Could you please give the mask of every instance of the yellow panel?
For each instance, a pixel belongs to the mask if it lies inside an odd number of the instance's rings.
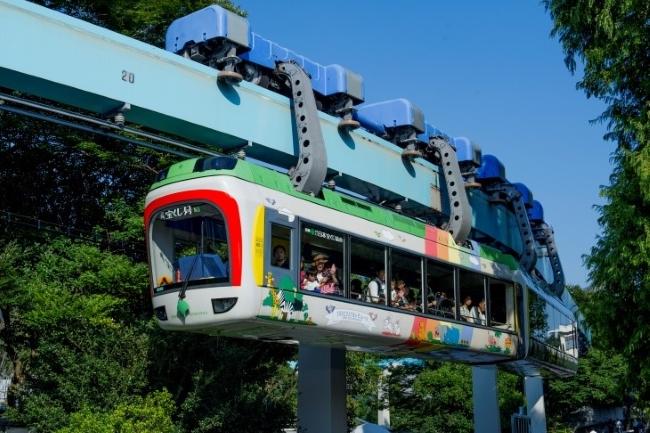
[[[448,261],[454,264],[460,264],[461,262],[460,255],[460,251],[455,248],[448,248]],[[453,243],[453,238],[452,241]]]
[[[252,240],[253,238],[252,253],[253,273],[256,285],[259,286],[263,286],[263,274],[264,252],[264,224],[265,226],[264,215],[265,209],[263,205],[259,205],[256,210],[253,228],[253,233]]]

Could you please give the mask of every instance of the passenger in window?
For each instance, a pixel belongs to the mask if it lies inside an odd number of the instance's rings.
[[[276,267],[289,268],[289,261],[288,261],[285,247],[281,245],[276,245],[273,249],[272,265]]]
[[[336,282],[332,273],[328,271],[320,285],[320,293],[324,294],[337,295],[339,294],[338,287],[338,283]]]
[[[448,298],[446,292],[442,291],[443,292],[436,292],[434,296],[433,301],[430,301],[428,305],[430,313],[444,316],[449,317],[453,317],[454,302],[453,299]]]
[[[397,282],[395,279],[391,279],[390,286],[390,294],[391,304],[393,304],[397,299]]]
[[[328,267],[328,260],[329,258],[326,254],[321,253],[314,255],[313,260],[316,276],[316,280],[318,281],[321,293],[330,294],[339,292],[339,280],[337,276],[337,267],[333,262]]]
[[[313,261],[313,269],[315,270],[318,283],[321,283],[323,279],[326,272],[326,265],[329,258],[326,254],[319,253],[314,255],[312,259]]]
[[[481,325],[486,326],[487,323],[486,318],[486,304],[485,299],[481,299],[478,305],[472,308],[472,314],[473,322]]]
[[[385,272],[383,268],[377,271],[376,277],[368,284],[368,291],[367,302],[378,303],[384,303],[385,301],[386,286],[385,279]]]
[[[474,323],[474,320],[472,316],[472,307],[471,309],[472,301],[471,296],[466,296],[464,299],[463,303],[464,304],[460,306],[460,314],[462,319],[468,322],[473,323]]]
[[[396,298],[394,302],[393,301],[393,306],[403,309],[413,310],[414,306],[408,297],[410,290],[403,280],[400,280],[396,282],[397,289],[396,292]]]
[[[316,278],[316,274],[313,270],[305,271],[305,277],[302,283],[303,290],[320,292],[320,285]]]

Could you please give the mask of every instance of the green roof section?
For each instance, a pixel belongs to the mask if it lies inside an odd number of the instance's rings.
[[[425,238],[426,227],[424,223],[343,194],[326,188],[322,189],[322,198],[313,196],[296,191],[291,184],[288,175],[238,159],[232,169],[211,169],[203,171],[193,172],[199,158],[195,158],[177,163],[169,167],[165,178],[153,184],[151,190],[170,184],[198,178],[220,175],[229,175],[250,182],[332,209],[405,232],[421,238]],[[492,247],[481,244],[479,253],[482,258],[503,264],[514,270],[518,269],[519,265],[515,258]],[[459,247],[461,255],[470,254],[466,249]]]

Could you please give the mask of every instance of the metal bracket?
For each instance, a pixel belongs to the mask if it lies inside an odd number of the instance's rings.
[[[294,189],[304,193],[319,194],[327,174],[327,155],[319,119],[317,107],[309,76],[299,65],[293,62],[279,62],[276,67],[276,72],[287,77],[292,96],[291,101],[299,147],[298,161],[296,167],[289,172]]]
[[[124,113],[131,110],[131,103],[121,103],[123,104],[111,110],[104,114],[104,117],[111,118],[116,125],[121,127],[125,125],[125,121],[126,121]]]
[[[216,63],[220,70],[218,73],[218,80],[225,83],[232,85],[236,84],[242,81],[243,77],[240,73],[235,71],[236,66],[241,60],[237,55],[237,47],[233,44],[225,44],[225,56],[216,59]]]
[[[438,153],[443,175],[447,188],[447,193],[449,201],[450,210],[449,221],[442,227],[451,234],[457,244],[461,244],[466,241],[471,229],[472,219],[472,212],[464,185],[464,181],[460,170],[459,165],[455,151],[448,141],[442,137],[431,137],[429,141],[428,147]]]
[[[520,193],[511,184],[499,184],[487,187],[487,191],[492,193],[491,201],[500,201],[504,200],[508,203],[512,205],[515,215],[518,227],[524,246],[519,262],[524,269],[529,272],[535,267],[537,257],[535,249],[535,239],[533,235],[532,229],[524,203]]]
[[[562,267],[554,240],[554,233],[552,228],[543,222],[533,228],[535,239],[541,244],[546,246],[549,259],[553,273],[554,279],[550,286],[551,290],[559,297],[562,293],[565,287],[565,279]]]

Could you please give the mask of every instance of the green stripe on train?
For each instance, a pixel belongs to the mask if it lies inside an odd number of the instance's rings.
[[[421,238],[425,238],[425,224],[374,205],[349,197],[328,189],[323,189],[323,198],[319,198],[298,192],[293,188],[287,175],[240,160],[232,170],[208,170],[200,172],[193,172],[197,159],[191,159],[173,165],[168,169],[167,176],[164,180],[153,184],[151,190],[170,184],[187,180],[218,175],[228,175],[272,189],[323,206],[333,209],[408,233]],[[518,262],[511,256],[489,246],[481,245],[480,257],[503,264],[514,270],[518,268]]]

